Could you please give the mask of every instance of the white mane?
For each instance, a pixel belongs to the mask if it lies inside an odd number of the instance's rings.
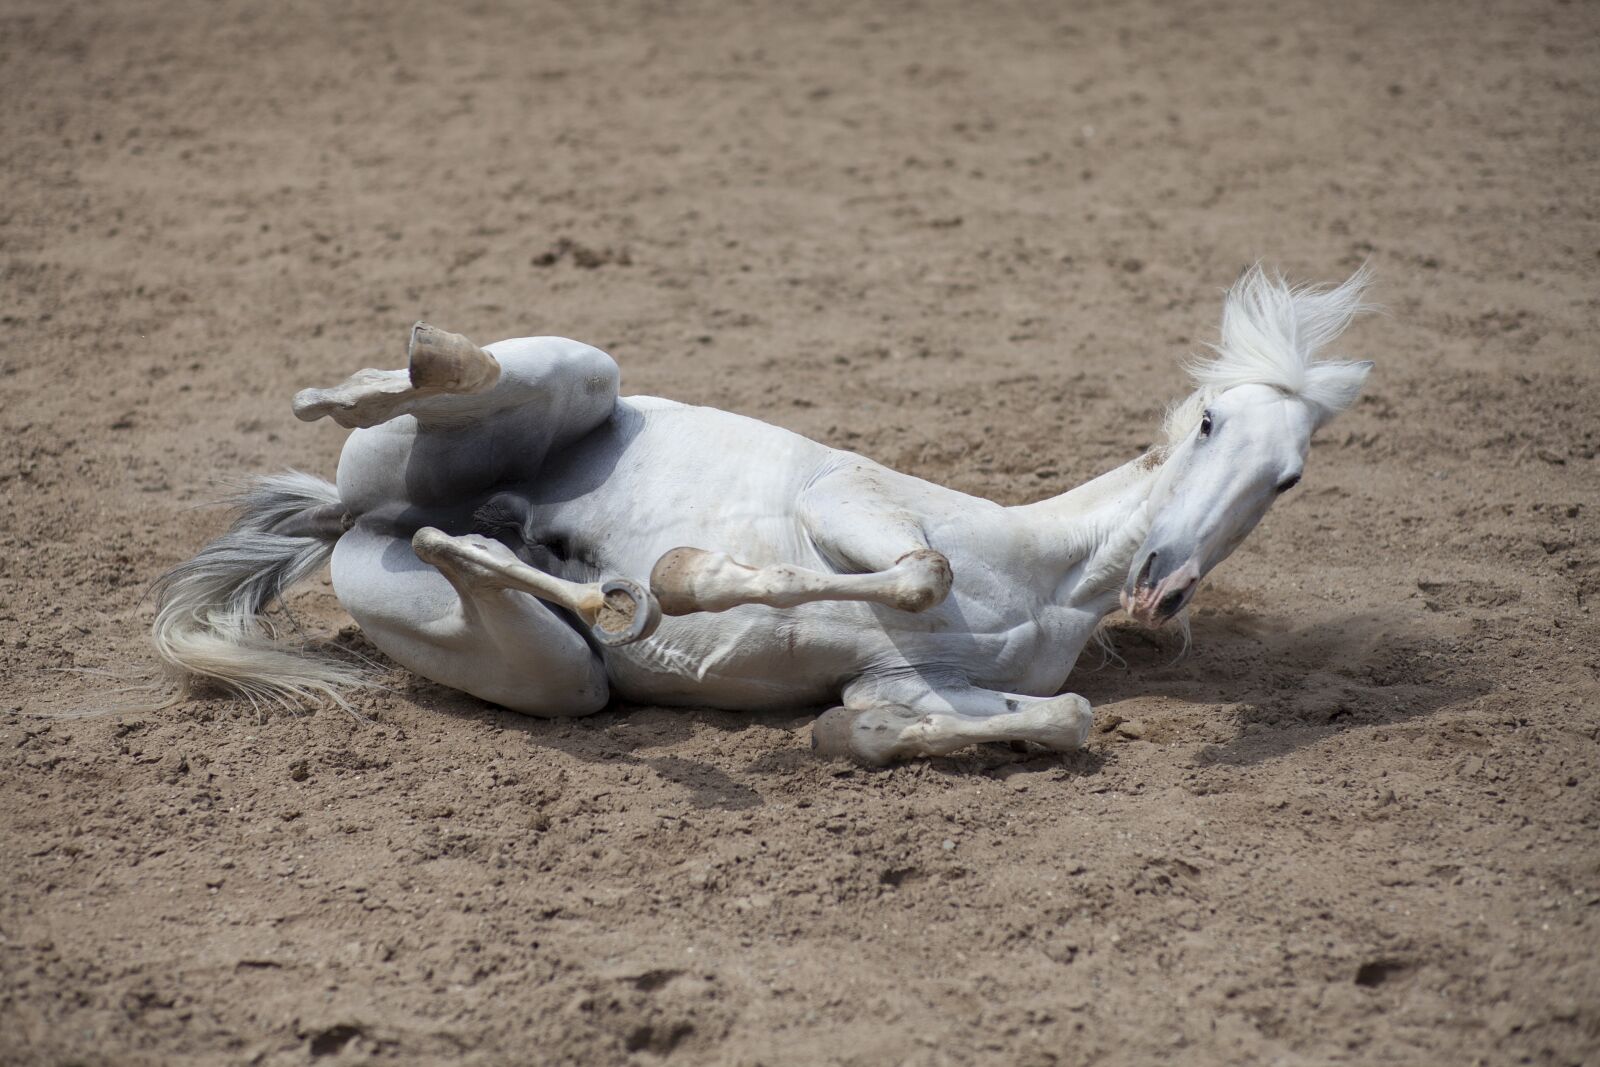
[[[1187,368],[1199,389],[1169,411],[1162,428],[1166,442],[1173,445],[1193,428],[1211,398],[1227,389],[1246,384],[1267,385],[1305,400],[1317,408],[1319,425],[1353,403],[1372,364],[1315,358],[1340,334],[1356,314],[1372,309],[1360,300],[1372,277],[1365,264],[1343,284],[1332,288],[1292,287],[1279,275],[1266,273],[1259,264],[1247,270],[1226,294],[1219,343],[1210,346],[1215,356],[1191,363]]]

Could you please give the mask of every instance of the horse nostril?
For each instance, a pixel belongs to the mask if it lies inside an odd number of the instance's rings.
[[[1163,615],[1172,615],[1177,611],[1184,597],[1184,591],[1172,591],[1160,600],[1158,607],[1158,612]]]
[[[1134,588],[1136,589],[1147,586],[1150,574],[1152,570],[1157,554],[1153,551],[1146,559],[1145,563],[1139,572],[1134,583]]]

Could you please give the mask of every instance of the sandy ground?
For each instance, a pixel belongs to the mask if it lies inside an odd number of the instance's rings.
[[[1593,1063],[1600,1059],[1600,464],[1600,7],[1588,3],[614,4],[4,2],[0,6],[0,487],[0,1061],[9,1064],[585,1063]],[[532,722],[396,672],[359,710],[259,717],[221,699],[146,711],[148,583],[219,529],[218,480],[294,466],[330,475],[343,432],[292,421],[288,395],[367,364],[398,365],[408,323],[422,316],[480,339],[558,332],[606,346],[624,365],[626,389],[731,407],[1005,503],[1056,493],[1137,453],[1183,385],[1177,363],[1215,335],[1220,289],[1258,256],[1302,278],[1332,280],[1370,260],[1388,313],[1357,326],[1345,348],[1380,365],[1359,406],[1321,435],[1306,477],[1201,594],[1185,659],[1174,636],[1116,627],[1125,670],[1088,656],[1072,681],[1113,728],[1066,760],[1002,747],[875,773],[819,763],[807,751],[808,717],[619,708],[578,723]],[[310,638],[362,645],[321,579],[291,603]]]

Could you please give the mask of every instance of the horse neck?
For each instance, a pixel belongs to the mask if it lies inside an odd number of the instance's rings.
[[[1056,583],[1055,602],[1107,613],[1115,607],[1116,592],[1125,579],[1132,560],[1148,532],[1150,519],[1145,506],[1161,468],[1161,452],[1151,451],[1059,496],[1011,509],[1033,542],[1046,580]]]

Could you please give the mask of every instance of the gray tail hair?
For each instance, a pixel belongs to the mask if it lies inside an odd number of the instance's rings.
[[[154,586],[160,605],[151,631],[154,648],[168,672],[185,691],[200,682],[245,698],[258,707],[263,703],[292,707],[323,697],[348,708],[345,692],[371,683],[364,671],[356,666],[318,657],[279,641],[262,613],[292,585],[323,567],[350,521],[335,486],[323,479],[293,470],[255,480],[230,501],[238,513],[232,527],[193,557],[162,576]]]

